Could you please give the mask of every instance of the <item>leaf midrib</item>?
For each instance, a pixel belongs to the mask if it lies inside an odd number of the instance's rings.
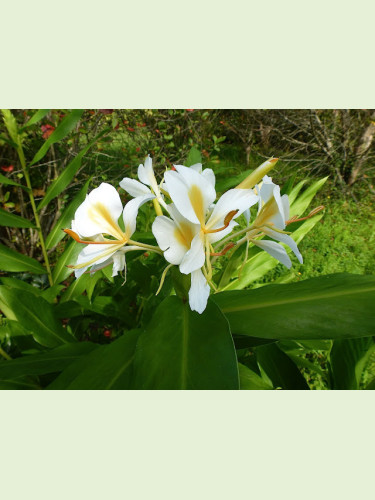
[[[370,292],[375,291],[375,286],[368,288],[363,288],[355,290],[352,289],[350,290],[333,293],[329,293],[321,294],[307,297],[301,297],[297,298],[280,300],[278,301],[249,304],[245,306],[223,307],[221,309],[223,313],[242,311],[254,309],[263,308],[293,303],[302,302],[306,302],[316,300],[333,298],[341,296],[366,293]]]

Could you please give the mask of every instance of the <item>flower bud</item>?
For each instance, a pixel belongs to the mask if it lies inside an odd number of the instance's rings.
[[[237,189],[250,189],[252,188],[274,167],[278,160],[278,158],[273,158],[266,161],[257,168],[244,180],[235,188]]]

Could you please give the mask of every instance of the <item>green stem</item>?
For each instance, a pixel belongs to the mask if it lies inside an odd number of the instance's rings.
[[[9,361],[12,360],[11,356],[9,356],[0,346],[0,353],[5,359]]]
[[[127,243],[130,245],[138,246],[146,249],[157,253],[161,255],[163,255],[163,253],[160,248],[156,246],[150,245],[143,243],[137,242],[133,240],[129,239]]]
[[[38,212],[36,206],[35,201],[32,190],[32,187],[28,170],[26,164],[26,162],[22,146],[19,139],[17,151],[20,161],[25,178],[28,189],[29,196],[35,220],[39,237],[39,239],[47,272],[50,285],[53,286],[54,282],[53,281],[51,269],[45,243],[44,237],[42,231]]]

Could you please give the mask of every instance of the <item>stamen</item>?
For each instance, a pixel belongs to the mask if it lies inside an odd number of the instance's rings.
[[[208,234],[215,233],[219,232],[227,228],[229,225],[234,216],[238,213],[239,210],[238,209],[236,210],[230,211],[226,216],[224,220],[224,226],[220,228],[216,229],[211,229],[213,230],[208,229],[204,229],[204,233]]]
[[[74,239],[76,242],[84,244],[119,244],[119,240],[114,240],[98,241],[94,241],[84,240],[80,239],[79,235],[72,230],[70,229],[64,229],[63,231]],[[125,239],[124,238],[123,243],[125,243]]]
[[[229,250],[235,246],[235,243],[231,242],[225,247],[224,248],[221,252],[211,252],[210,256],[224,256]]]
[[[301,221],[306,220],[312,217],[321,211],[325,209],[325,207],[323,206],[318,206],[310,212],[307,216],[302,218],[298,218],[298,216],[295,216],[290,219],[287,222],[286,220],[286,225],[288,225],[292,223]]]
[[[161,290],[165,280],[166,275],[168,271],[174,264],[169,264],[164,270],[162,274],[160,284],[158,289],[155,295],[157,296]]]

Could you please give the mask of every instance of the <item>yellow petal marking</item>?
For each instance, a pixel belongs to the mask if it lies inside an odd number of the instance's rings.
[[[204,226],[205,221],[204,204],[203,196],[200,188],[196,185],[192,185],[190,189],[189,190],[188,195],[195,213],[202,227],[203,226]]]
[[[88,211],[88,215],[91,220],[98,225],[103,227],[103,232],[111,235],[115,238],[121,241],[123,240],[125,236],[121,229],[118,225],[116,221],[114,221],[107,207],[100,202],[96,202],[95,204],[91,205]]]
[[[190,249],[192,238],[193,240],[194,236],[191,226],[187,223],[183,222],[181,222],[178,227],[176,227],[174,231],[174,235],[177,240],[180,244],[184,246],[188,249]]]

